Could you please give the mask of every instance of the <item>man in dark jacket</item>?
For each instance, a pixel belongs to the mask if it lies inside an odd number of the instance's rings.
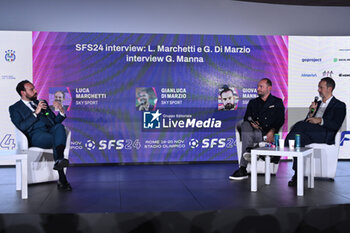
[[[228,178],[232,180],[240,180],[247,179],[248,175],[246,169],[248,162],[244,157],[249,153],[251,148],[255,146],[256,143],[263,141],[263,137],[266,136],[266,142],[274,142],[274,134],[277,133],[284,123],[285,118],[283,101],[279,98],[271,95],[272,84],[271,80],[264,78],[259,81],[257,89],[259,97],[249,101],[246,112],[244,117],[244,121],[241,126],[242,150],[241,158],[240,161],[239,168]],[[279,157],[274,157],[273,162],[279,162]]]
[[[64,152],[66,141],[66,134],[64,126],[60,123],[66,118],[63,107],[57,100],[53,104],[55,108],[59,109],[59,112],[56,116],[47,105],[47,102],[43,100],[37,100],[37,92],[33,84],[27,80],[24,80],[17,84],[16,90],[21,98],[19,101],[9,107],[9,109],[11,120],[15,126],[25,134],[29,142],[29,146],[39,147],[47,149],[52,148],[54,153],[54,157],[55,163],[53,169],[58,170],[59,176],[58,189],[71,192],[72,188],[68,182],[64,173],[63,168],[69,166],[69,161],[64,158]]]
[[[290,138],[294,140],[296,134],[300,134],[300,146],[303,147],[306,145],[313,143],[320,143],[335,144],[335,135],[340,128],[345,118],[346,112],[346,107],[345,103],[335,98],[332,93],[335,87],[335,83],[333,79],[329,77],[325,77],[320,80],[318,87],[318,92],[323,101],[314,102],[310,105],[308,114],[305,120],[297,122],[291,129],[286,138],[285,145],[288,146]],[[289,186],[297,186],[297,179],[296,175],[297,171],[297,159],[293,159],[293,169],[295,173],[292,178],[288,183]]]

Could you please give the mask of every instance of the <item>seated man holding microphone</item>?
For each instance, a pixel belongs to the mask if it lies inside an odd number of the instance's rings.
[[[346,112],[346,107],[345,103],[335,98],[332,93],[335,87],[335,83],[333,79],[329,77],[326,77],[321,79],[318,85],[318,92],[323,101],[317,101],[318,97],[315,97],[315,101],[311,103],[308,114],[305,120],[297,122],[291,129],[285,140],[285,146],[289,146],[289,140],[294,140],[297,133],[300,135],[300,146],[303,147],[306,145],[313,143],[326,143],[330,145],[335,143],[335,135],[340,128],[345,118]],[[294,157],[293,164],[293,169],[295,173],[292,178],[288,183],[288,186],[297,186],[297,159]]]
[[[73,189],[67,180],[63,169],[69,165],[69,161],[64,158],[64,152],[66,141],[66,134],[64,126],[61,124],[66,117],[63,107],[57,100],[53,104],[55,108],[59,109],[59,112],[56,116],[48,106],[46,100],[37,100],[37,91],[32,83],[27,80],[24,80],[17,84],[16,91],[20,95],[21,99],[9,107],[10,117],[14,125],[25,134],[28,139],[30,146],[38,147],[48,149],[53,148],[55,163],[53,169],[58,171],[59,177],[59,181],[56,187],[60,190],[66,191],[70,191]]]

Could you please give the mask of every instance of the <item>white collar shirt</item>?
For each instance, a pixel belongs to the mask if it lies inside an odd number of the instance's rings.
[[[333,97],[332,95],[325,103],[322,100],[320,106],[315,116],[315,117],[319,117],[322,118],[326,109],[330,102]]]

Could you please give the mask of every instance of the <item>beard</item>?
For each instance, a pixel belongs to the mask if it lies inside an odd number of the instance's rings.
[[[37,94],[34,94],[34,95],[30,97],[30,96],[27,95],[26,97],[30,100],[32,101],[37,100]]]
[[[225,110],[230,110],[234,108],[234,104],[228,103],[225,105]]]
[[[266,95],[263,93],[258,93],[258,95],[261,99],[262,98]]]

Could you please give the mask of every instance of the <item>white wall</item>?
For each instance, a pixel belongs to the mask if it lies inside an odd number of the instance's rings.
[[[20,99],[20,98],[16,91],[16,87],[19,80],[27,79],[32,81],[32,32],[10,32],[0,31],[0,52],[1,56],[0,63],[0,84],[2,87],[0,94],[0,120],[1,124],[0,129],[0,154],[12,153],[10,152],[16,149],[14,142],[14,126],[10,119],[9,110],[9,106],[13,104]],[[7,61],[5,58],[6,51],[11,50],[15,51],[15,57],[14,61]]]
[[[350,35],[350,27],[346,26],[350,19],[350,7],[323,7],[289,6],[268,4],[239,2],[232,0],[130,0],[63,0],[57,1],[45,0],[13,0],[11,1],[1,1],[0,14],[0,30],[66,31],[83,32],[109,32],[164,33],[213,34],[231,34],[276,35]]]

